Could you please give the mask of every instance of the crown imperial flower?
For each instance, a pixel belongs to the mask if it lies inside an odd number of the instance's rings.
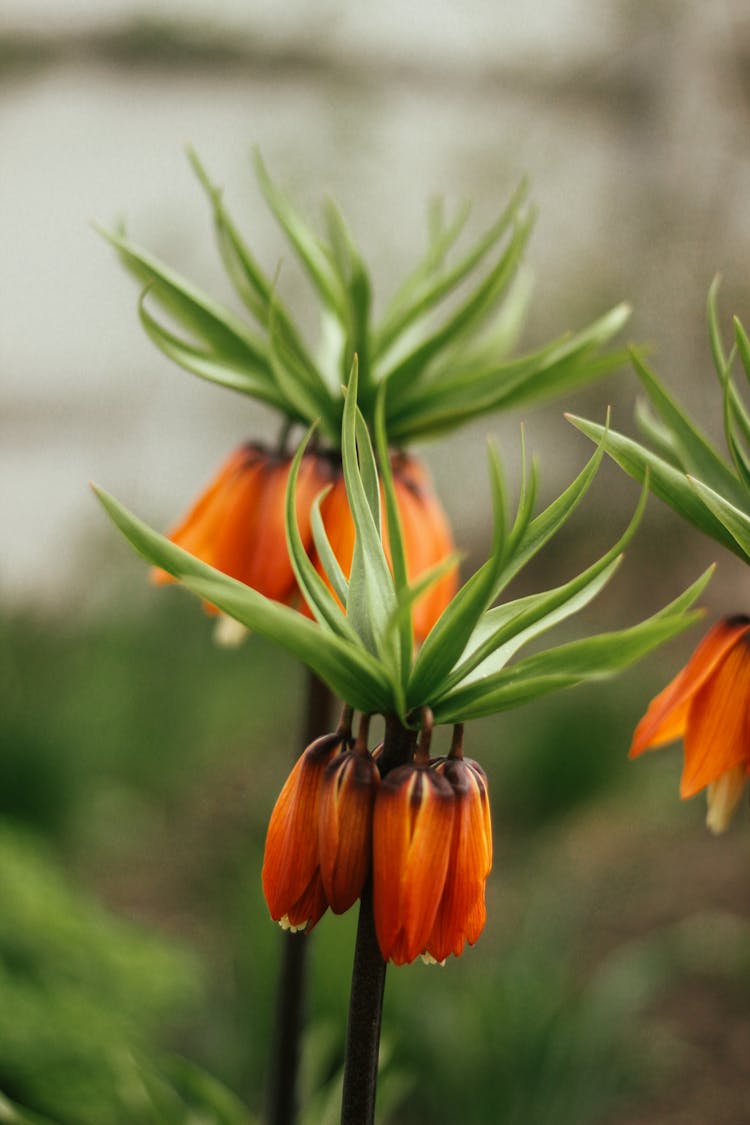
[[[684,765],[680,790],[682,798],[688,798],[705,788],[708,802],[707,827],[716,834],[726,829],[742,794],[750,767],[750,741],[748,729],[748,711],[750,704],[750,616],[735,616],[720,621],[706,635],[685,667],[662,692],[653,699],[635,731],[630,751],[631,758],[682,737],[684,745]]]
[[[380,779],[379,772],[363,741],[358,740],[353,750],[344,750],[327,765],[322,778],[318,830],[320,874],[325,892],[332,910],[336,914],[345,913],[359,898],[371,869],[373,806]]]
[[[491,869],[493,848],[490,810],[486,775],[477,762],[460,757],[460,734],[454,740],[451,756],[435,765],[435,771],[449,782],[454,793],[455,809],[446,879],[425,953],[429,959],[442,964],[450,953],[460,956],[466,941],[472,946],[480,935],[486,921],[485,884]]]
[[[287,779],[272,812],[267,833],[262,874],[263,889],[271,916],[286,929],[310,931],[324,914],[328,904],[320,872],[318,842],[318,819],[323,771],[346,742],[346,733],[339,730],[312,742],[301,755]]]
[[[373,831],[374,914],[377,937],[382,956],[398,965],[409,963],[425,951],[432,931],[445,884],[450,854],[455,807],[454,791],[449,782],[426,763],[416,761],[396,768],[384,778],[376,797]]]

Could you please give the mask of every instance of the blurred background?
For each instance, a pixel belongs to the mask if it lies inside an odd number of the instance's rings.
[[[310,295],[254,185],[248,151],[258,144],[273,177],[311,218],[330,193],[348,218],[386,298],[424,246],[426,202],[441,194],[449,208],[473,200],[472,231],[483,229],[526,173],[539,214],[528,260],[535,282],[525,346],[587,323],[623,298],[635,306],[628,337],[651,346],[651,363],[715,436],[722,414],[708,350],[703,306],[712,276],[723,273],[721,312],[750,319],[750,20],[744,0],[603,0],[393,4],[150,0],[3,0],[0,24],[0,840],[0,1092],[27,1112],[0,1100],[0,1120],[89,1124],[253,1120],[260,1114],[279,940],[262,903],[259,874],[266,820],[296,744],[304,678],[289,661],[256,639],[234,653],[212,647],[209,622],[182,592],[150,589],[142,566],[106,523],[86,489],[93,477],[157,527],[171,523],[239,440],[269,434],[269,416],[253,404],[189,378],[154,350],[137,323],[137,292],[91,224],[124,221],[130,234],[221,300],[232,302],[213,244],[209,212],[183,150],[195,146],[255,250],[304,322]],[[382,1118],[399,1123],[484,1122],[657,1125],[744,1122],[750,1065],[747,823],[715,841],[704,834],[702,802],[678,803],[679,749],[628,766],[625,757],[634,722],[698,640],[695,630],[616,683],[576,692],[469,729],[469,751],[487,767],[494,800],[497,854],[486,930],[477,948],[443,970],[419,966],[390,972],[387,993]],[[562,489],[591,451],[562,418],[563,408],[600,419],[611,402],[617,427],[630,430],[638,383],[625,371],[565,402],[474,426],[425,452],[461,544],[476,558],[486,549],[484,436],[497,436],[512,480],[517,476],[519,421],[540,458],[544,498]],[[652,500],[626,565],[587,623],[628,624],[678,593],[719,553]],[[353,934],[350,917],[323,920],[312,940],[313,983],[305,1084],[306,1125],[333,1117]],[[638,499],[634,484],[606,464],[584,510],[516,587],[521,592],[565,580],[613,542]],[[724,555],[704,601],[710,615],[747,610],[742,566]]]

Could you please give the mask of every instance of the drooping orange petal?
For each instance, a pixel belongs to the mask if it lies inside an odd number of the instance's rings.
[[[319,870],[316,870],[302,895],[279,920],[283,929],[298,930],[304,930],[307,934],[311,931],[326,911],[328,905]]]
[[[426,766],[407,765],[398,768],[386,776],[377,793],[373,826],[373,865],[375,925],[380,948],[384,958],[398,964],[411,962],[425,949],[444,887],[450,850],[455,799],[450,785]]]
[[[482,797],[487,795],[477,774],[467,763],[450,759],[438,767],[452,786],[456,799],[456,806],[449,861],[444,888],[426,949],[427,953],[438,962],[442,962],[449,954],[460,955],[466,940],[474,942],[481,931],[484,915],[484,887],[491,864],[491,836],[487,839],[487,823]]]
[[[692,697],[684,739],[685,759],[680,791],[683,798],[690,797],[707,785],[718,780],[725,772],[750,760],[749,723],[748,709],[750,705],[750,647],[741,636],[699,691]]]
[[[318,827],[320,873],[327,898],[334,913],[339,914],[347,911],[359,897],[371,867],[373,806],[380,777],[377,767],[368,753],[348,751],[333,759],[326,768],[322,781]]]
[[[645,750],[657,748],[685,734],[691,702],[694,697],[713,675],[722,661],[737,643],[750,629],[750,619],[743,617],[726,619],[716,624],[703,639],[686,665],[663,691],[652,700],[644,716],[636,727],[629,753],[629,757],[636,757]]]
[[[340,748],[342,737],[337,733],[320,738],[310,745],[299,758],[282,789],[271,816],[266,839],[262,876],[263,889],[271,916],[276,922],[286,917],[295,928],[309,919],[300,914],[306,905],[318,903],[319,895],[315,888],[320,883],[318,843],[318,818],[322,775],[327,764]],[[312,913],[309,918],[314,925]]]
[[[253,494],[251,483],[264,455],[258,447],[248,444],[237,448],[223,464],[207,487],[180,522],[166,533],[170,540],[209,564],[219,566],[217,559],[217,545],[227,520],[242,502],[246,504],[249,490],[251,503]],[[152,572],[152,580],[159,584],[174,581],[171,575],[157,567]]]

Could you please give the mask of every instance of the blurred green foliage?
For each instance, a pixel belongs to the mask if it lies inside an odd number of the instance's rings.
[[[0,626],[0,1071],[0,1120],[25,1125],[248,1125],[261,1111],[281,939],[263,904],[259,877],[266,820],[297,746],[304,678],[294,664],[256,638],[231,653],[210,645],[211,623],[175,590],[149,598],[150,616],[112,612],[87,619],[6,615]],[[644,1054],[654,1041],[641,1033],[651,1005],[679,972],[711,972],[722,958],[731,988],[750,990],[747,926],[736,918],[622,936],[592,957],[591,924],[607,906],[594,876],[565,860],[568,834],[597,811],[580,853],[593,865],[603,824],[631,815],[634,774],[625,763],[628,736],[647,691],[637,684],[613,690],[583,689],[467,730],[467,751],[488,769],[495,815],[497,858],[489,889],[489,925],[477,947],[443,969],[419,965],[390,971],[386,990],[384,1070],[379,1093],[380,1120],[400,1125],[506,1122],[528,1125],[594,1124],[642,1091]],[[311,940],[311,1022],[306,1039],[302,1125],[336,1121],[356,912],[342,917],[324,916]],[[666,782],[674,815],[680,815],[667,760]],[[638,777],[639,802],[650,808],[647,778]]]

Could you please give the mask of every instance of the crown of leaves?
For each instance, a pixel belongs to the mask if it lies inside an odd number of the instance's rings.
[[[378,389],[386,385],[385,426],[392,447],[435,436],[483,414],[560,394],[611,371],[628,357],[621,351],[602,353],[601,349],[623,326],[631,310],[622,303],[578,333],[564,335],[538,350],[510,358],[525,314],[529,291],[518,272],[533,222],[522,183],[494,224],[455,261],[449,261],[469,217],[466,205],[447,223],[440,204],[430,209],[428,248],[422,260],[397,289],[377,323],[372,324],[372,286],[366,266],[340,212],[331,200],[325,206],[325,238],[318,237],[274,184],[256,152],[255,169],[264,197],[313,287],[321,309],[321,343],[313,352],[277,293],[275,281],[259,264],[195,153],[189,157],[211,204],[219,250],[230,280],[251,320],[212,299],[119,231],[102,231],[143,286],[138,312],[145,331],[166,356],[195,375],[268,403],[291,421],[309,426],[317,419],[324,438],[336,448],[340,440],[343,393],[355,354],[359,363],[359,404],[372,433]]]

